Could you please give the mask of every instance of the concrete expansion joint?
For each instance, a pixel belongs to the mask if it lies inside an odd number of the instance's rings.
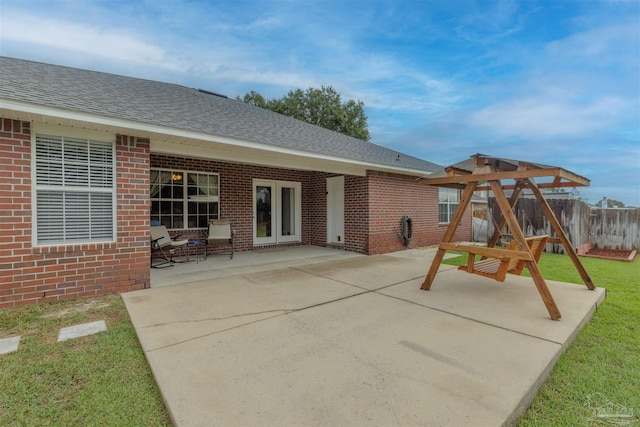
[[[319,303],[295,309],[278,309],[266,310],[258,312],[246,313],[223,317],[192,320],[181,320],[173,322],[158,323],[151,325],[141,326],[141,329],[146,329],[178,324],[191,324],[209,321],[216,321],[262,314],[277,313],[273,316],[260,319],[212,332],[162,346],[147,350],[146,353],[164,349],[179,345],[232,330],[248,326],[253,324],[272,319],[279,316],[286,315],[329,304],[339,301],[374,292],[376,290],[367,290],[356,294]]]
[[[218,321],[231,319],[264,314],[275,313],[286,314],[299,310],[297,309],[272,309],[268,310],[256,312],[244,313],[234,315],[219,317],[209,317],[201,319],[183,320],[179,320],[172,322],[166,322],[153,324],[142,326],[142,328],[151,328],[179,324],[185,324],[198,323],[212,321]]]
[[[248,322],[238,325],[216,331],[200,335],[194,337],[158,347],[145,350],[145,353],[150,353],[159,350],[161,350],[181,345],[190,342],[200,340],[200,339],[212,336],[232,330],[244,327],[283,315],[290,313],[286,312],[274,310],[270,310],[265,312],[274,312],[278,313],[273,316]],[[165,325],[175,324],[182,323],[195,323],[193,322],[171,322],[163,324]],[[235,317],[239,317],[242,315],[234,316]],[[161,324],[157,325],[161,327]],[[245,314],[245,316],[249,314]]]
[[[361,295],[365,293],[369,293],[374,292],[394,286],[399,285],[406,282],[423,278],[423,275],[418,276],[411,278],[406,279],[386,285],[380,287],[375,289],[371,289],[351,283],[346,281],[338,280],[338,279],[303,269],[294,267],[290,267],[290,269],[325,279],[333,281],[339,283],[367,291],[353,296]]]
[[[389,295],[381,294],[381,295],[398,300],[419,306],[425,308],[443,313],[480,324],[486,325],[492,327],[515,333],[519,335],[525,336],[548,342],[554,344],[558,345],[562,347],[563,343],[559,341],[531,334],[511,328],[506,327],[496,324],[465,316],[445,310],[432,307],[422,304],[410,300]]]

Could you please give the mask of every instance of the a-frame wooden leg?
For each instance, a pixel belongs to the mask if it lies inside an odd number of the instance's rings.
[[[534,261],[526,261],[525,264],[528,269],[540,295],[545,305],[552,320],[558,320],[561,318],[561,314],[552,296],[536,262]]]
[[[520,250],[525,250],[531,252],[525,240],[525,237],[519,225],[512,208],[506,198],[499,181],[488,181],[507,224],[512,231],[513,237],[516,241]],[[552,320],[557,320],[561,318],[561,314],[535,261],[526,261],[525,263],[533,279],[535,284]]]
[[[505,222],[511,231],[514,239],[517,243],[519,250],[524,251],[529,251],[528,246],[525,240],[525,237],[518,223],[517,217],[515,215],[512,207],[505,195],[500,182],[495,180],[488,181],[488,182],[503,216]]]
[[[531,189],[539,203],[544,213],[562,244],[573,263],[588,289],[594,290],[596,287],[589,275],[582,264],[571,243],[568,237],[564,231],[548,203],[533,180],[528,179],[528,185]]]
[[[487,243],[487,247],[495,247],[503,229],[506,223],[504,215],[500,218],[494,233]],[[517,202],[518,199],[523,189],[523,182],[520,180],[516,181],[514,190],[509,201],[509,204],[512,210]]]
[[[465,211],[471,200],[478,183],[476,182],[469,182],[465,188],[462,198],[444,235],[442,241],[448,243],[453,239],[458,226],[461,221]],[[439,267],[444,257],[446,250],[439,247],[429,270],[421,287],[424,290],[429,290]]]
[[[438,249],[426,277],[421,286],[421,290],[429,290],[437,273],[439,267],[447,250],[439,248]]]

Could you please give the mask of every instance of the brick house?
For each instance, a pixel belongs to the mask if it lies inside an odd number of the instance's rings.
[[[209,218],[229,218],[235,231],[236,251],[283,245],[315,245],[337,247],[365,254],[378,254],[405,249],[399,235],[402,215],[413,217],[412,248],[439,243],[458,199],[457,191],[420,185],[416,180],[439,168],[435,164],[208,92],[183,86],[10,58],[0,59],[0,309],[64,298],[134,290],[150,286],[150,223],[158,220],[174,233],[196,239],[202,237]],[[457,239],[469,240],[471,230],[469,213]]]

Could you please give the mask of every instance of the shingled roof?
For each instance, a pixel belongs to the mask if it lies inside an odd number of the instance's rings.
[[[0,108],[3,100],[23,103],[166,127],[316,154],[333,156],[368,163],[409,169],[428,173],[441,168],[433,163],[288,117],[238,101],[196,89],[173,84],[11,58],[0,57]]]

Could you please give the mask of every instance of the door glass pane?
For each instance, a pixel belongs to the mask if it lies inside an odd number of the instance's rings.
[[[272,208],[271,204],[272,188],[269,186],[256,186],[256,237],[271,237],[272,235],[271,222]]]
[[[281,236],[289,236],[295,234],[295,193],[294,188],[289,188],[283,187],[281,190]]]

